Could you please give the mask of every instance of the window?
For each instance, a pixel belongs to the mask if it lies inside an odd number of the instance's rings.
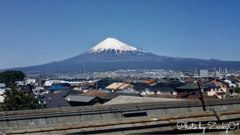
[[[123,115],[125,117],[136,117],[143,116],[147,116],[147,113],[144,111],[135,111],[133,112],[124,112]]]

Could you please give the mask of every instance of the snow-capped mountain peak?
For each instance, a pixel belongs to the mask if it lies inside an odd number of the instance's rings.
[[[90,53],[105,52],[115,50],[115,51],[117,54],[121,54],[121,52],[131,51],[134,52],[136,51],[147,52],[145,51],[141,49],[141,50],[126,44],[114,38],[108,38],[106,39],[95,46],[88,51]]]

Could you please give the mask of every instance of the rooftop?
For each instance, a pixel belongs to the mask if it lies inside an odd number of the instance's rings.
[[[98,96],[94,96],[82,95],[70,95],[64,98],[69,102],[72,102],[70,101],[75,102],[83,102],[87,103],[91,101],[92,100]]]
[[[64,97],[65,97],[69,95],[78,95],[83,93],[83,92],[70,89],[71,90],[65,90],[59,93],[63,96]]]
[[[67,107],[71,107],[71,105],[65,100],[61,94],[57,93],[49,93],[51,94],[46,94],[45,97],[46,104],[47,108],[58,108]]]
[[[122,104],[140,103],[155,102],[159,102],[174,101],[183,101],[183,99],[179,99],[165,98],[157,98],[145,97],[141,97],[125,96],[119,96],[109,101],[102,105]]]
[[[137,97],[140,95],[137,93],[108,93],[107,95],[102,98],[105,100],[110,100],[115,98],[119,96],[132,96]]]
[[[194,90],[198,90],[198,85],[196,84],[188,84],[175,88],[178,89],[185,89]],[[206,89],[208,87],[204,87],[200,86],[200,88],[202,88]]]
[[[100,98],[102,98],[107,95],[107,93],[100,91],[93,90],[82,94],[80,95],[83,95],[96,96]]]
[[[117,83],[113,83],[106,87],[105,89],[111,89],[115,90],[120,88],[120,87],[124,85],[124,83],[119,83],[121,82]]]

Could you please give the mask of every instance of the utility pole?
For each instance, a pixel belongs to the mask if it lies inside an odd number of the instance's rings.
[[[124,76],[124,91],[125,89],[125,74]]]
[[[197,82],[199,91],[201,96],[199,99],[202,101],[203,109],[205,112],[206,110],[204,100],[202,94],[202,92],[200,86],[200,84],[201,86],[200,81]]]
[[[96,91],[97,89],[97,80],[96,82]]]

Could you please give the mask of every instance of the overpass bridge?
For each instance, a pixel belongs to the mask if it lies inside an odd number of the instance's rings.
[[[213,133],[222,134],[229,133],[234,134],[240,133],[239,127],[240,117],[240,98],[233,99],[213,99],[205,100],[206,111],[203,111],[201,100],[193,100],[173,101],[158,103],[160,102],[142,103],[111,105],[87,106],[64,108],[44,109],[17,111],[3,112],[0,113],[0,135],[15,134],[94,134],[151,134],[156,133],[160,134],[181,133],[187,134],[188,133],[192,134]]]

